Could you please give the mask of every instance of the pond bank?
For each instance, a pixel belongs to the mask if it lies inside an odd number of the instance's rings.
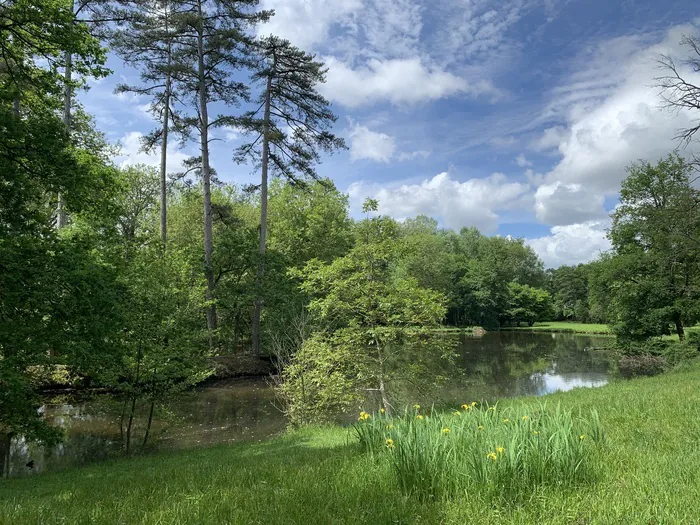
[[[695,412],[700,400],[700,366],[690,370],[651,378],[614,383],[597,389],[581,389],[549,395],[543,399],[567,408],[598,409],[606,436],[601,477],[596,483],[569,489],[542,486],[534,490],[531,497],[521,505],[511,506],[473,497],[425,503],[401,495],[390,470],[360,452],[352,432],[339,426],[309,429],[259,443],[243,443],[200,450],[165,452],[150,456],[104,462],[87,467],[30,478],[0,481],[0,523],[131,523],[135,524],[292,523],[614,523],[687,523],[697,519],[697,502],[700,497],[700,456],[692,452],[697,449],[700,424]],[[502,405],[533,404],[544,398],[524,398],[502,401]]]

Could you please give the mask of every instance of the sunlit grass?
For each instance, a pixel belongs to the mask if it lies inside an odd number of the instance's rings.
[[[387,417],[382,413],[361,413],[355,428],[360,444],[379,461],[386,461],[391,465],[400,488],[405,495],[415,495],[422,500],[453,498],[466,494],[481,493],[488,497],[502,499],[518,499],[539,484],[572,485],[595,480],[598,465],[594,456],[603,435],[597,411],[591,409],[585,414],[576,414],[557,405],[551,408],[545,402],[523,407],[481,406],[474,401],[455,411],[429,414],[417,406],[398,417]]]
[[[554,321],[537,322],[532,326],[507,327],[503,329],[505,330],[537,331],[546,332],[562,332],[573,333],[596,334],[613,334],[607,324]]]

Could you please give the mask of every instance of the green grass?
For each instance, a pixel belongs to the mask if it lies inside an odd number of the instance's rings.
[[[700,494],[700,418],[696,417],[700,399],[700,366],[689,370],[655,377],[615,383],[598,389],[580,389],[543,398],[549,405],[587,414],[596,409],[606,436],[596,456],[596,479],[575,485],[560,483],[536,485],[516,502],[481,491],[465,492],[448,499],[423,501],[414,495],[403,495],[392,464],[362,450],[352,429],[334,427],[309,429],[261,443],[235,445],[111,461],[68,471],[0,482],[0,524],[228,524],[288,524],[493,523],[545,524],[676,523],[698,523]],[[498,409],[520,414],[536,411],[542,399],[525,398],[499,402]]]
[[[607,324],[586,323],[557,321],[549,321],[547,322],[537,322],[532,327],[528,326],[512,327],[504,328],[504,330],[536,331],[541,332],[563,332],[589,334],[612,334]]]

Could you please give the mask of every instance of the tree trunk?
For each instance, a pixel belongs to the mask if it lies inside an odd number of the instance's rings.
[[[155,401],[156,400],[152,399],[150,406],[146,429],[142,445],[143,448],[145,448],[147,444],[149,437],[151,427],[153,418]]]
[[[167,243],[167,151],[169,127],[169,109],[170,99],[171,79],[169,73],[166,80],[165,106],[161,149],[160,172],[160,201],[161,205],[160,216],[160,231],[163,244]]]
[[[267,228],[268,182],[269,147],[269,135],[272,77],[271,74],[267,80],[263,126],[263,144],[261,168],[262,173],[261,180],[261,212],[260,227],[259,250],[259,259],[256,277],[256,297],[254,303],[254,307],[252,325],[252,348],[255,355],[261,355],[261,314],[263,302],[262,291],[265,266]]]
[[[12,436],[10,433],[4,433],[0,435],[0,477],[6,478],[9,477],[10,461],[10,455]]]
[[[136,394],[132,394],[132,400],[130,413],[128,422],[127,426],[125,446],[125,452],[128,456],[130,452],[130,445],[132,429],[133,421],[135,413],[136,404],[137,398]]]
[[[207,310],[207,324],[210,335],[210,346],[215,346],[213,333],[217,327],[217,321],[216,308],[213,302],[215,283],[212,264],[213,242],[213,234],[211,200],[211,176],[209,156],[207,92],[205,74],[204,51],[204,39],[203,30],[200,26],[198,33],[198,58],[200,126],[201,168],[203,183],[204,217],[204,245],[205,273],[207,282],[206,299],[208,303]],[[201,0],[197,2],[199,20],[203,22],[205,18]]]
[[[67,131],[70,132],[71,122],[72,91],[71,87],[72,75],[72,54],[66,51],[65,56],[65,67],[64,80],[65,84],[64,89],[64,102],[63,115],[62,119]],[[57,221],[56,225],[57,229],[61,229],[67,225],[67,213],[65,207],[65,198],[60,191],[57,198]],[[73,5],[70,7],[73,9]]]
[[[675,320],[676,331],[681,342],[685,339],[684,329],[682,321],[679,318]]]
[[[163,119],[162,137],[160,167],[160,193],[161,208],[160,213],[160,225],[161,239],[164,244],[167,242],[167,153],[169,126],[170,112],[171,85],[172,81],[170,71],[172,50],[170,40],[168,41],[167,62],[167,69],[165,87],[165,93]],[[165,22],[165,34],[169,39],[168,14],[169,16],[167,3],[164,7],[166,11],[164,20]]]

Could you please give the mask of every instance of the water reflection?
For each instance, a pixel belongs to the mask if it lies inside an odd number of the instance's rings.
[[[526,395],[537,395],[584,386],[599,386],[607,382],[609,365],[607,353],[588,349],[607,345],[610,340],[604,337],[567,334],[537,334],[502,332],[482,336],[460,335],[456,349],[458,357],[449,370],[440,370],[446,377],[439,387],[419,393],[411,390],[409,385],[400,385],[406,399],[423,404],[456,406],[466,401],[479,400],[493,401],[499,398]],[[241,440],[264,439],[282,431],[286,424],[282,414],[274,405],[274,394],[265,378],[223,381],[204,385],[182,396],[162,409],[153,422],[154,448],[188,448]],[[119,416],[123,405],[107,396],[64,396],[48,399],[42,410],[46,418],[53,424],[64,428],[65,441],[50,451],[20,439],[12,440],[9,475],[19,476],[76,465],[111,457],[121,453]],[[144,407],[133,431],[137,441],[143,433],[146,411]]]

